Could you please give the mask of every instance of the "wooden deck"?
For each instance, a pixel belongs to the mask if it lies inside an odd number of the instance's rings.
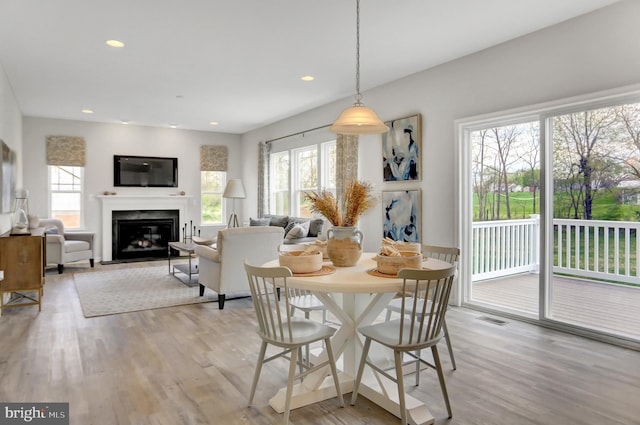
[[[554,276],[551,294],[551,319],[640,340],[640,288],[558,276]],[[517,310],[537,317],[539,296],[537,274],[522,274],[509,277],[476,282],[472,286],[472,300],[485,304]]]

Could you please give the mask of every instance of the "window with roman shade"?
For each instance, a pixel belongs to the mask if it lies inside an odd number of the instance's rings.
[[[200,150],[201,192],[201,225],[219,225],[224,223],[224,204],[223,194],[226,183],[226,177],[228,165],[228,150],[227,146],[201,145]]]
[[[49,197],[49,217],[61,219],[66,228],[78,229],[83,227],[84,169],[86,162],[86,144],[83,137],[54,135],[46,137],[46,160],[48,167],[49,183],[48,187]]]

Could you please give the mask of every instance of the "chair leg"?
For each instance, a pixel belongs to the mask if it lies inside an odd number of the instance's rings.
[[[266,352],[267,347],[267,343],[263,341],[261,347],[256,366],[256,370],[255,370],[253,382],[250,394],[248,406],[251,406],[252,404],[256,389],[264,359]]]
[[[309,366],[310,368],[310,347],[308,343],[305,347],[305,353],[306,357],[305,362],[308,368]],[[308,311],[305,311],[305,319],[310,319],[310,311],[306,310]]]
[[[446,322],[446,318],[444,318],[443,321],[443,327],[444,335],[446,343],[450,357],[452,364],[453,370],[456,370],[456,365],[453,352],[450,338]]]
[[[226,295],[224,294],[218,294],[218,298],[219,310],[222,310],[224,307]]]
[[[361,381],[366,360],[371,343],[371,338],[366,338],[363,348],[361,359],[359,365],[357,374],[352,393],[351,405],[355,405],[357,397],[359,386]]]
[[[330,367],[333,378],[334,379],[335,387],[340,407],[344,407],[344,401],[340,386],[339,378],[338,375],[333,352],[330,340],[330,338],[325,338],[325,344],[327,353]]]
[[[90,258],[90,267],[93,268],[94,268],[94,259],[92,258]]]
[[[432,351],[434,362],[435,367],[438,375],[443,396],[447,409],[449,418],[452,418],[452,411],[449,399],[441,364],[437,348],[437,344],[432,346]]]
[[[64,269],[64,265],[62,264],[58,264],[57,269],[58,267],[58,273],[61,274],[63,273]]]
[[[401,419],[401,424],[407,424],[407,419],[406,406],[404,384],[403,380],[402,357],[402,353],[399,351],[394,351],[395,364],[396,372],[396,379],[398,391],[398,396],[399,404]]]
[[[298,349],[294,350],[291,350],[291,355],[286,395],[284,410],[284,425],[288,425],[289,421],[290,407],[291,399],[294,383],[297,361],[298,363]]]
[[[205,291],[205,286],[201,284],[199,284],[199,296],[203,296]]]
[[[415,386],[419,386],[420,376],[420,372],[421,362],[420,360],[421,350],[417,350],[416,349],[415,354],[418,358],[416,361],[416,368],[415,372],[416,376],[415,381]]]

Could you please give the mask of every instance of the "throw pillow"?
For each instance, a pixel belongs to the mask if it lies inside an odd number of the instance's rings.
[[[320,232],[322,232],[324,221],[323,219],[311,219],[308,233],[307,237],[317,237]]]
[[[293,225],[289,231],[285,231],[285,239],[292,239],[303,238],[308,235],[310,222],[308,220],[300,223],[290,222],[287,226],[288,229],[292,223]]]
[[[55,226],[51,226],[53,227],[47,227],[44,232],[46,234],[58,235],[59,233],[58,228]]]
[[[250,226],[269,226],[270,224],[270,219],[268,218],[260,218],[254,219],[250,218]]]
[[[287,216],[271,215],[266,215],[265,218],[270,218],[270,225],[273,226],[278,226],[284,228],[286,227],[289,222],[289,217]]]
[[[291,230],[292,230],[296,223],[292,221],[291,220],[284,228],[284,230],[285,238]]]

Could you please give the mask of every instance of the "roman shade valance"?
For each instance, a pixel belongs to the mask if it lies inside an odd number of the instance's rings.
[[[200,145],[200,171],[227,171],[228,161],[228,151],[227,146]]]
[[[84,167],[86,163],[86,144],[84,138],[71,136],[47,136],[46,141],[46,159],[47,165],[62,166],[75,166]]]

